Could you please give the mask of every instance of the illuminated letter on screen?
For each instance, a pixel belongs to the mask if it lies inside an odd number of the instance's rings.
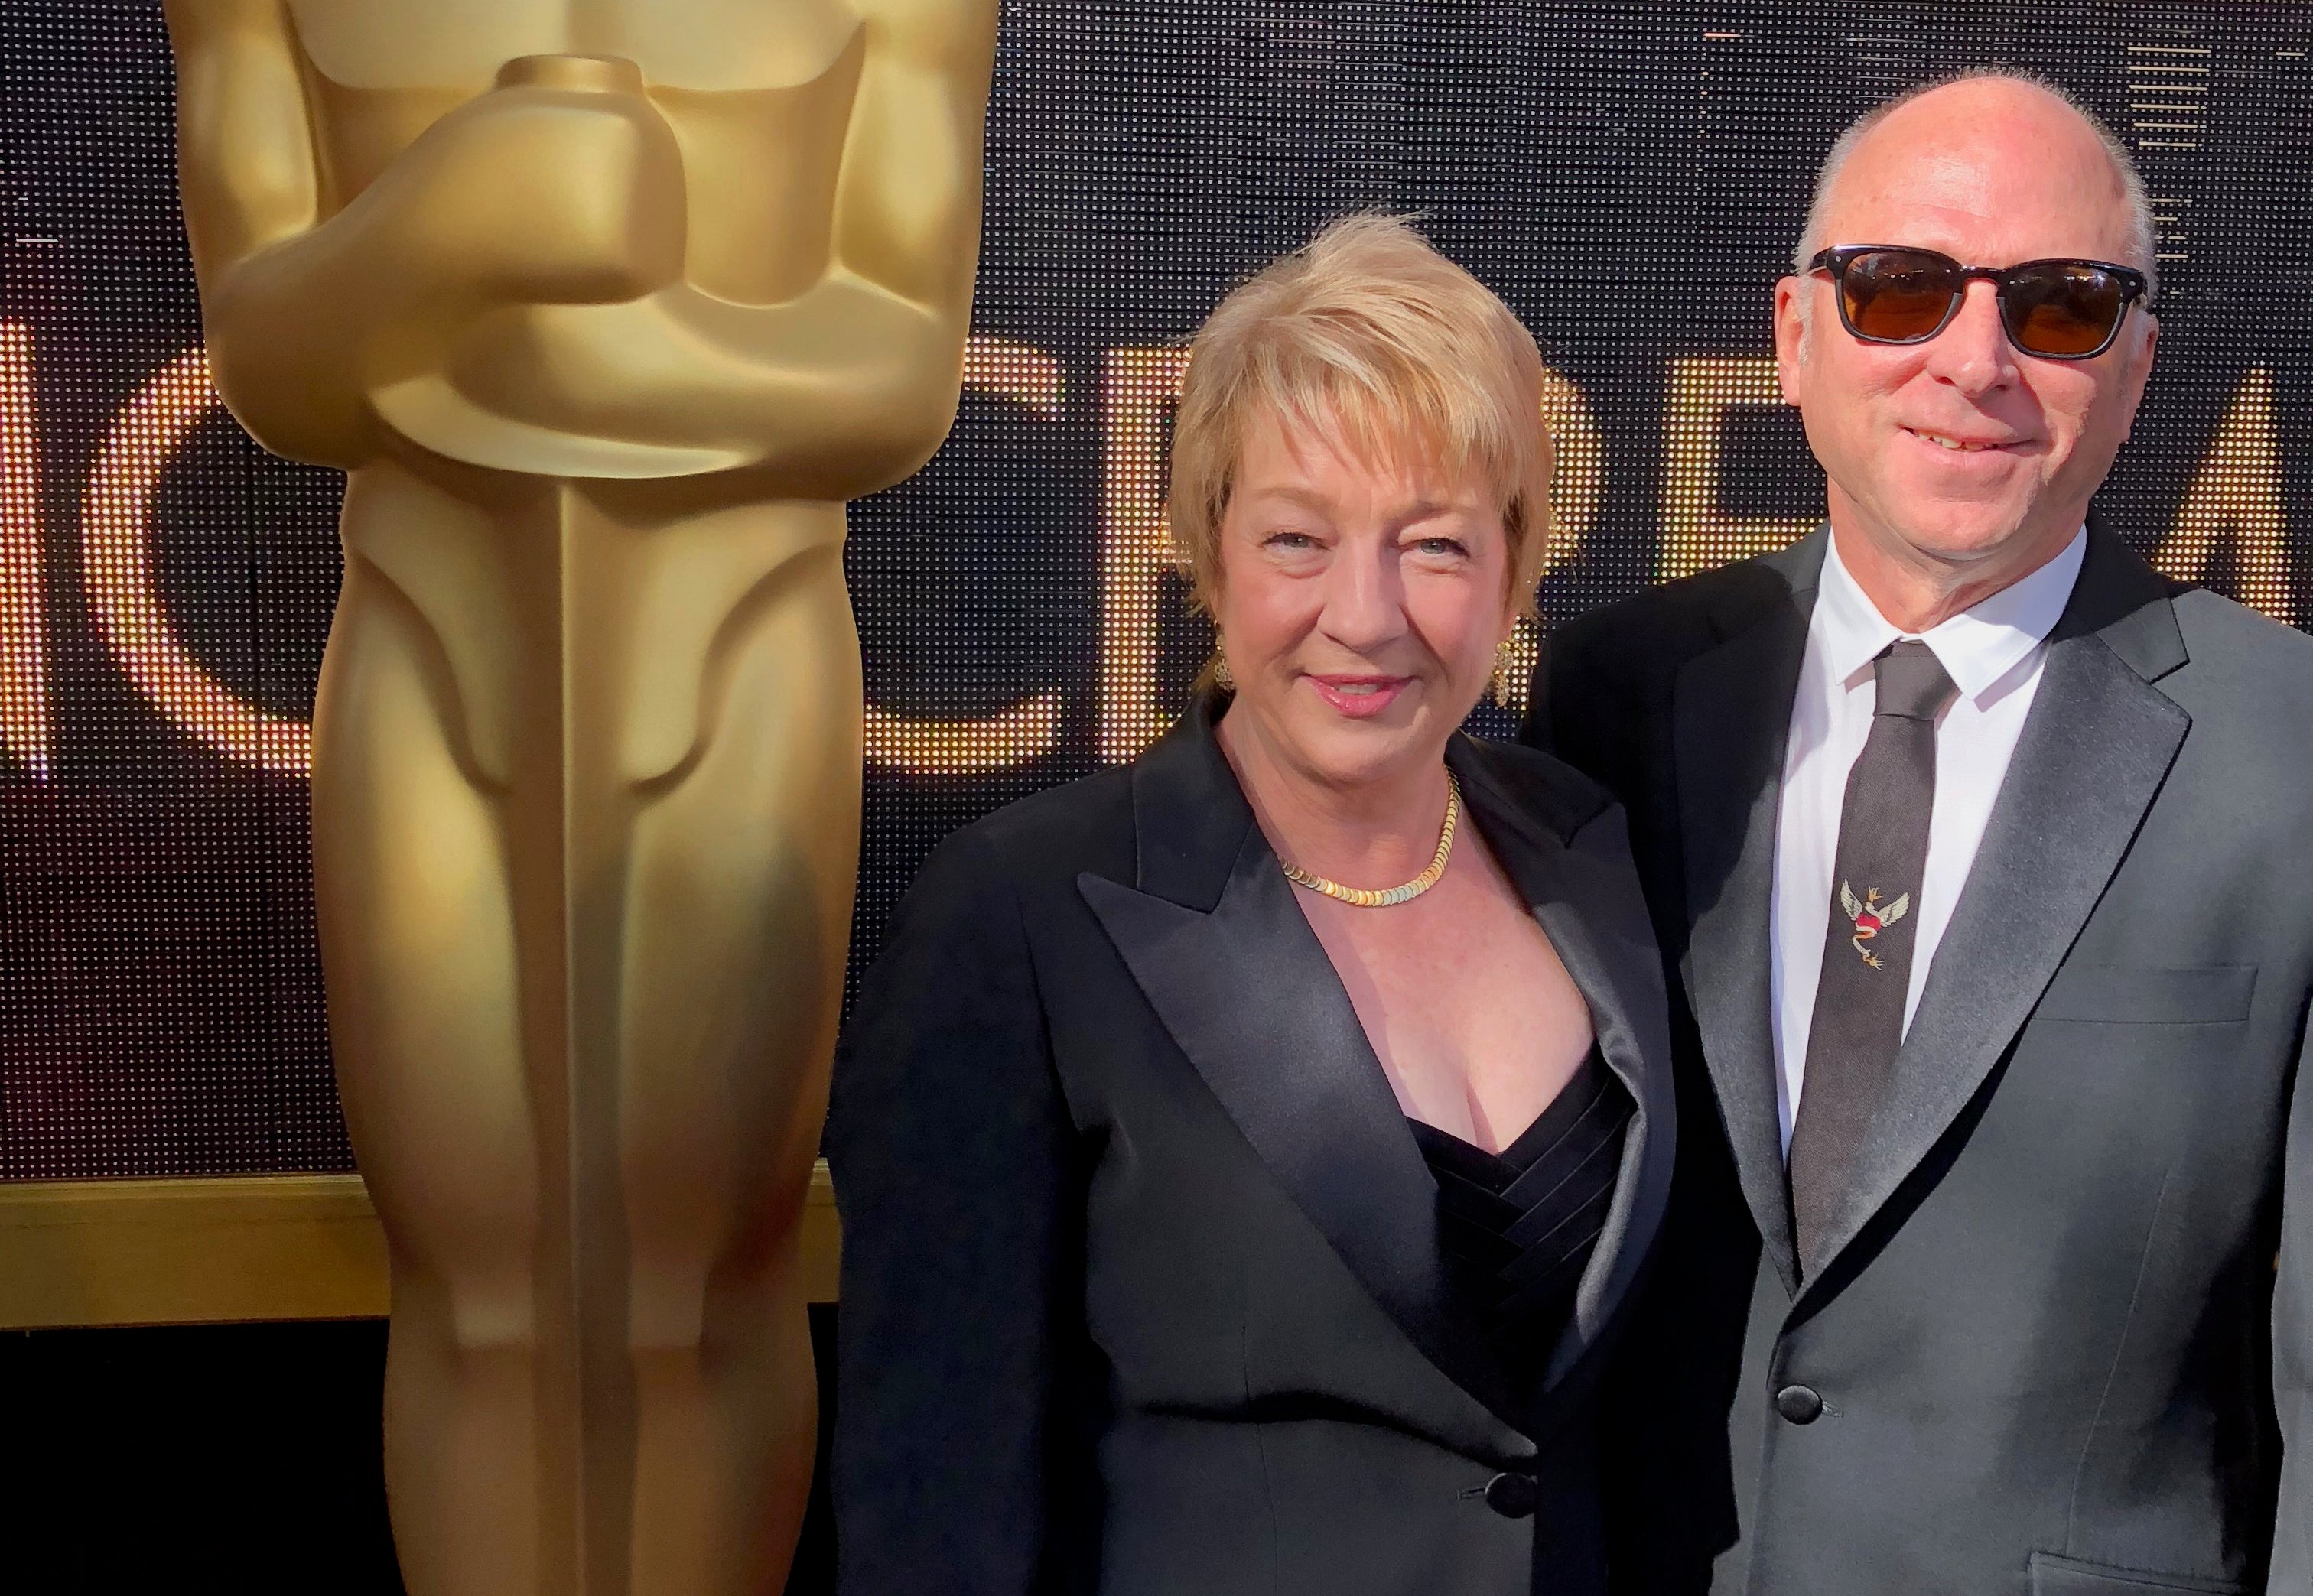
[[[1605,449],[1592,413],[1579,388],[1552,369],[1544,367],[1543,412],[1556,447],[1552,493],[1552,548],[1543,571],[1565,563],[1579,551],[1602,502],[1605,478]],[[1542,634],[1533,619],[1521,621],[1509,646],[1504,706],[1522,715],[1526,708]]]
[[[1174,348],[1122,348],[1110,352],[1106,377],[1100,568],[1102,601],[1097,751],[1104,761],[1129,762],[1171,723],[1158,703],[1158,640],[1165,574],[1178,569],[1165,522],[1167,418],[1185,373],[1187,350]]]
[[[37,780],[48,776],[50,752],[42,624],[42,521],[37,489],[31,329],[21,323],[0,323],[0,750],[26,765]]]
[[[2183,502],[2176,525],[2157,551],[2153,564],[2166,574],[2185,582],[2205,582],[2218,548],[2230,541],[2238,591],[2232,596],[2287,626],[2295,622],[2291,573],[2283,498],[2282,458],[2275,422],[2273,377],[2258,367],[2249,372]]]
[[[1762,356],[1681,358],[1672,364],[1667,397],[1662,539],[1658,568],[1660,580],[1668,581],[1788,546],[1814,529],[1816,519],[1737,518],[1724,515],[1718,507],[1721,427],[1725,411],[1740,407],[1772,407],[1783,404],[1773,358]]]
[[[155,486],[173,452],[217,401],[204,351],[195,347],[161,370],[135,395],[114,421],[89,478],[84,509],[84,577],[92,609],[117,662],[149,700],[177,725],[231,758],[271,772],[303,776],[311,771],[311,731],[303,722],[267,715],[228,692],[187,653],[172,629],[160,598],[150,556],[150,500]]]
[[[940,723],[895,717],[870,703],[866,709],[865,745],[870,761],[913,773],[937,775],[989,771],[1021,763],[1050,751],[1058,741],[1061,698],[1057,692],[1043,693],[992,718]],[[1053,357],[1032,346],[977,335],[968,341],[963,375],[966,385],[1011,400],[1050,420],[1063,414],[1064,386],[1061,370]]]

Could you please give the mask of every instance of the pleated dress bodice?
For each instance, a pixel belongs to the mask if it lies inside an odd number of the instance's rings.
[[[1438,1188],[1441,1245],[1452,1271],[1459,1309],[1493,1348],[1512,1380],[1526,1385],[1538,1379],[1570,1316],[1577,1287],[1602,1230],[1618,1179],[1623,1145],[1632,1107],[1628,1095],[1595,1048],[1559,1094],[1508,1147],[1493,1153],[1415,1118],[1408,1122]]]

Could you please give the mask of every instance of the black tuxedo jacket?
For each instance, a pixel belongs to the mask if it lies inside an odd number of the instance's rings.
[[[1797,1285],[1769,1029],[1769,905],[1786,730],[1826,537],[1649,593],[1565,627],[1539,671],[1529,732],[1623,797],[1672,984],[1683,1147],[1659,1263],[1612,1383],[1629,1418],[1613,1446],[1618,1589],[1772,1596],[2080,1596],[2313,1589],[2307,1519],[2313,1504],[2313,1088],[2300,1089],[2313,974],[2313,642],[2206,592],[2175,592],[2114,536],[2097,529],[1990,822],[1816,1275]]]
[[[1137,763],[1020,802],[950,837],[924,868],[865,987],[838,1061],[829,1145],[844,1229],[833,1488],[841,1588],[859,1594],[1064,1592],[1503,1596],[1603,1592],[1593,1397],[1601,1351],[1658,1224],[1673,1161],[1665,993],[1620,814],[1599,787],[1546,756],[1457,739],[1448,751],[1472,820],[1536,915],[1589,1004],[1605,1059],[1637,1103],[1610,1212],[1536,1407],[1521,1407],[1447,1308],[1433,1181],[1349,1001],[1219,752],[1202,705]]]

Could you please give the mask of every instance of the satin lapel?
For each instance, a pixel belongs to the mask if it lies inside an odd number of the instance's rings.
[[[1181,823],[1166,812],[1178,796],[1162,763],[1135,795],[1143,847],[1139,890],[1086,873],[1077,885],[1160,1021],[1257,1154],[1351,1272],[1424,1355],[1513,1429],[1524,1421],[1483,1342],[1460,1332],[1448,1307],[1446,1267],[1437,1230],[1437,1188],[1341,981],[1232,782],[1227,797],[1245,822],[1216,902],[1199,891],[1218,871],[1151,837]],[[1223,779],[1227,773],[1207,733],[1206,748]],[[1177,767],[1186,750],[1159,750]]]
[[[1458,737],[1448,749],[1448,761],[1462,778],[1473,819],[1551,942],[1588,1006],[1602,1054],[1631,1098],[1635,1109],[1625,1137],[1617,1184],[1604,1227],[1579,1285],[1572,1317],[1551,1357],[1545,1381],[1553,1385],[1594,1344],[1636,1277],[1667,1205],[1674,1151],[1667,1016],[1661,963],[1625,840],[1599,854],[1574,851],[1505,793],[1493,776],[1484,749]]]
[[[1848,1196],[1825,1234],[1817,1278],[1925,1156],[1989,1076],[2025,1022],[2125,855],[2186,733],[2190,716],[2148,681],[2185,662],[2165,585],[2119,541],[2092,531],[2089,557],[2051,645],[2026,726],[1896,1062],[1895,1083],[1859,1154]]]
[[[1771,907],[1780,798],[1790,713],[1803,658],[1824,533],[1788,554],[1789,564],[1762,562],[1790,580],[1787,590],[1750,612],[1720,645],[1689,661],[1678,672],[1674,698],[1674,754],[1691,932],[1683,972],[1741,1185],[1766,1249],[1788,1290],[1797,1291],[1798,1273],[1781,1131],[1772,1020]]]

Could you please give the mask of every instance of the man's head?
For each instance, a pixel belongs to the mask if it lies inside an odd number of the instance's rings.
[[[2039,259],[2093,259],[2154,274],[2150,209],[2125,150],[2094,119],[2056,91],[2020,77],[1978,75],[1926,89],[1869,114],[1843,135],[1826,161],[1795,267],[1776,290],[1777,357],[1785,397],[1800,409],[1812,448],[1827,473],[1832,517],[1842,548],[1956,595],[1959,609],[2035,570],[2068,541],[2127,434],[2150,372],[2159,329],[2142,300],[2129,309],[2109,346],[2089,359],[2052,359],[2020,350],[2005,331],[1992,282],[1972,280],[1950,320],[1924,342],[1869,343],[1847,329],[1832,273],[1807,268],[1818,250],[1845,245],[1904,245],[1936,251],[1966,267],[2005,267]]]

